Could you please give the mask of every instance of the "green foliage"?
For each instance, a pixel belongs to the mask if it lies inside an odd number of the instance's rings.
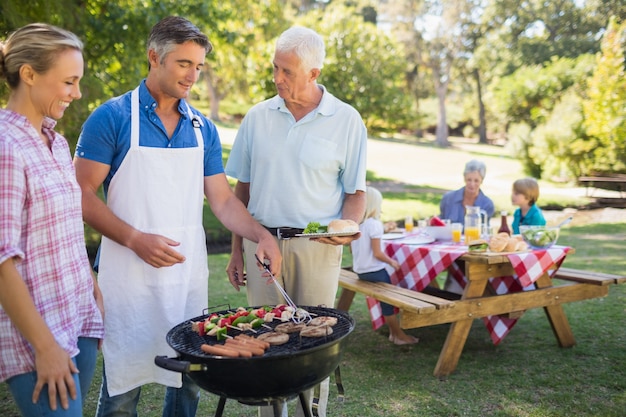
[[[581,138],[586,136],[582,124],[581,98],[573,91],[569,90],[555,106],[545,123],[537,127],[532,134],[532,145],[529,150],[529,157],[537,167],[541,167],[541,173],[543,178],[573,179],[581,175],[580,166],[582,159],[586,157],[587,153],[582,151],[579,147],[572,146],[572,138]]]
[[[406,64],[402,59],[402,51],[397,43],[374,25],[364,21],[362,16],[354,9],[342,6],[331,6],[326,8],[324,14],[317,12],[310,12],[300,23],[313,28],[325,38],[327,53],[326,61],[319,80],[334,95],[355,107],[360,113],[369,130],[394,130],[407,125],[411,108],[410,96],[405,89],[403,72]]]
[[[21,25],[35,21],[49,22],[76,32],[85,42],[86,72],[80,86],[84,97],[68,109],[56,128],[74,145],[85,118],[101,103],[134,87],[147,73],[145,42],[151,26],[164,16],[172,14],[186,16],[206,32],[214,45],[201,80],[193,89],[194,99],[201,100],[205,111],[213,116],[224,99],[229,102],[221,108],[235,121],[254,103],[274,95],[271,61],[274,41],[281,31],[294,24],[309,25],[325,37],[328,57],[319,80],[333,93],[359,110],[370,131],[399,131],[434,125],[439,115],[438,104],[431,106],[435,93],[428,62],[428,35],[426,14],[442,18],[448,13],[458,17],[456,26],[442,28],[446,34],[458,36],[463,42],[462,52],[455,56],[446,102],[447,125],[452,129],[460,125],[468,135],[477,125],[476,85],[469,75],[476,69],[482,78],[489,137],[509,135],[529,174],[535,176],[619,171],[626,172],[625,82],[623,58],[624,28],[616,23],[626,19],[624,3],[618,0],[564,0],[559,2],[503,0],[482,5],[478,2],[366,1],[288,1],[209,0],[201,2],[186,0],[31,0],[3,0],[0,4],[0,38]],[[600,49],[600,34],[604,33],[601,58],[594,62],[592,54]],[[0,85],[0,104],[6,102],[8,90],[4,84]],[[512,127],[526,124],[530,131],[520,136]],[[618,16],[607,26],[607,16]],[[393,31],[380,29],[392,25]]]
[[[626,22],[620,25],[612,18],[602,41],[602,53],[598,57],[596,69],[589,83],[588,98],[584,103],[585,125],[591,141],[595,146],[591,151],[584,167],[585,171],[597,173],[610,172],[626,172],[626,76],[624,54],[626,46]]]
[[[534,161],[531,155],[531,149],[533,145],[532,130],[528,124],[524,123],[518,123],[512,125],[509,130],[509,139],[507,146],[508,152],[521,162],[525,173],[530,176],[536,178],[542,178],[542,167]]]
[[[511,120],[516,120],[509,129],[510,146],[517,158],[521,160],[527,174],[540,179],[545,175],[549,178],[570,179],[578,177],[584,171],[583,167],[590,156],[589,152],[591,144],[583,124],[582,98],[586,93],[588,80],[594,69],[594,57],[590,55],[582,55],[575,59],[563,58],[552,60],[548,65],[530,68],[524,67],[499,82],[494,93],[501,112],[508,115]]]
[[[593,69],[593,58],[589,55],[582,55],[575,59],[565,58],[555,58],[545,65],[527,66],[522,67],[509,76],[504,77],[492,86],[493,97],[496,103],[495,107],[498,111],[507,115],[510,122],[516,123],[523,122],[533,127],[545,122],[560,98],[569,88],[581,88],[584,84],[585,79],[590,75]]]
[[[259,89],[259,85],[267,85],[267,80],[271,81],[271,58],[268,45],[288,25],[284,17],[281,2],[277,0],[271,0],[260,2],[250,2],[246,0],[233,0],[220,3],[220,9],[224,15],[221,19],[206,22],[206,30],[209,34],[214,45],[214,52],[209,55],[209,61],[204,72],[206,84],[199,85],[202,89],[204,98],[208,100],[213,108],[212,117],[219,106],[222,99],[239,102],[255,103],[275,94],[273,83],[269,83],[270,90]],[[207,94],[207,88],[213,89],[214,95]],[[245,113],[226,113],[238,116]]]

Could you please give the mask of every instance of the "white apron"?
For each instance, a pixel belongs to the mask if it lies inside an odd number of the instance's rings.
[[[117,216],[140,231],[162,235],[181,243],[174,248],[186,257],[185,262],[169,267],[155,268],[146,263],[131,250],[105,237],[102,238],[98,278],[105,305],[105,335],[103,349],[109,396],[119,395],[144,384],[154,382],[179,388],[182,384],[181,373],[168,371],[154,365],[155,355],[175,356],[165,339],[166,333],[174,326],[186,320],[200,315],[207,306],[208,272],[205,235],[202,223],[204,164],[204,142],[199,127],[194,127],[198,148],[156,148],[139,146],[139,102],[137,89],[131,93],[131,146],[109,187],[107,204]],[[193,121],[193,115],[187,105],[189,116]]]

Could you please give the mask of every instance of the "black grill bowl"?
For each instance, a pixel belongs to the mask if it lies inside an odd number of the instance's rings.
[[[343,343],[354,328],[354,320],[348,313],[331,308],[301,306],[306,310],[319,316],[332,316],[338,319],[337,325],[333,326],[333,334],[327,337],[315,338],[301,338],[298,333],[291,333],[289,342],[283,345],[270,347],[263,356],[248,358],[235,358],[216,356],[205,354],[200,348],[202,343],[218,344],[214,337],[200,336],[191,329],[191,322],[205,320],[209,315],[200,316],[186,321],[176,326],[169,331],[166,337],[167,343],[179,354],[178,358],[157,357],[154,362],[160,367],[174,371],[187,373],[201,388],[219,396],[234,399],[247,404],[267,403],[280,398],[291,398],[303,391],[313,387],[330,375],[339,365]],[[281,322],[276,320],[270,326],[275,326]],[[228,311],[216,312],[222,315]]]

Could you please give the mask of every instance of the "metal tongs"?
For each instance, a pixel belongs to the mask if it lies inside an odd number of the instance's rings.
[[[295,323],[308,323],[312,318],[309,312],[301,308],[298,308],[281,285],[278,282],[270,270],[269,265],[261,261],[255,253],[256,260],[262,265],[266,272],[270,275],[270,279],[277,287],[284,298],[289,307],[293,309],[291,320]]]

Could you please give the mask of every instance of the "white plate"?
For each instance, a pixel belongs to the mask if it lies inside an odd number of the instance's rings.
[[[296,234],[295,237],[306,237],[310,238],[325,237],[335,237],[352,236],[360,232],[327,232],[325,233],[318,233]]]
[[[394,232],[390,233],[386,233],[381,236],[381,239],[386,240],[390,240],[397,239],[405,237],[404,233]]]
[[[419,245],[428,244],[434,242],[435,240],[436,239],[431,236],[427,235],[416,235],[418,236],[414,236],[408,237],[401,242],[401,243],[409,245]]]

